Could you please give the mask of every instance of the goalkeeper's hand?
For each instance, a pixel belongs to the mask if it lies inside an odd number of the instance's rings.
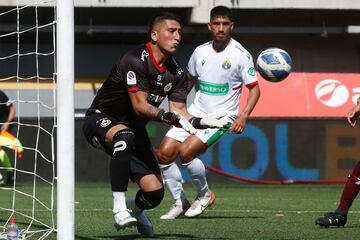
[[[225,127],[228,123],[225,118],[223,117],[227,115],[227,112],[221,112],[201,118],[192,118],[191,121],[192,125],[196,128],[200,129],[211,128],[220,128]]]
[[[174,110],[174,114],[176,114],[179,118],[179,123],[180,125],[183,129],[191,134],[196,134],[197,131],[187,119],[175,111]]]
[[[158,114],[157,119],[163,122],[176,127],[183,128],[183,129],[191,134],[195,134],[197,131],[191,124],[188,120],[178,113],[174,111],[175,112],[166,112],[163,110],[161,110]]]

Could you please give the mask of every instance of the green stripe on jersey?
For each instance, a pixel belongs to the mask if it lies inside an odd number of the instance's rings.
[[[203,81],[199,81],[199,84],[200,92],[204,93],[204,94],[221,96],[226,95],[229,91],[229,85],[228,83],[222,84],[217,84]]]
[[[229,122],[228,124],[221,128],[217,131],[208,139],[206,143],[208,146],[209,147],[222,137],[226,132],[230,129],[231,125]]]

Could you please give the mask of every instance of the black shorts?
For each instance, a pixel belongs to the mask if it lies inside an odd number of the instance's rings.
[[[83,127],[83,132],[87,140],[92,146],[96,148],[101,149],[111,156],[112,156],[113,148],[106,145],[105,142],[105,137],[108,130],[114,126],[121,124],[128,126],[130,130],[134,133],[134,145],[132,153],[132,159],[130,168],[131,174],[131,179],[134,180],[134,176],[137,174],[143,175],[156,174],[160,175],[160,171],[157,160],[154,153],[150,140],[146,131],[145,125],[139,126],[140,125],[134,126],[130,123],[130,124],[119,121],[117,119],[97,111],[87,113]]]

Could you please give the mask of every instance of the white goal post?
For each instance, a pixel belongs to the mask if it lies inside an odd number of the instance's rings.
[[[74,210],[74,193],[75,189],[74,178],[74,145],[74,90],[74,0],[57,0],[57,35],[56,39],[57,45],[57,118],[57,230],[57,239],[62,240],[73,240],[75,235]]]
[[[75,188],[75,124],[74,89],[74,0],[0,0],[0,88],[9,98],[9,102],[16,108],[16,118],[9,123],[15,139],[21,142],[21,154],[10,149],[8,143],[1,142],[0,149],[6,152],[10,160],[10,164],[0,161],[0,176],[5,173],[13,175],[13,180],[9,182],[10,177],[6,177],[7,183],[0,182],[0,239],[6,239],[6,226],[10,218],[16,217],[20,232],[20,239],[44,239],[75,240],[75,208],[74,204]]]

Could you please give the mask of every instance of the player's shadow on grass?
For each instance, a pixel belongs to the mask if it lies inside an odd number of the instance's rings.
[[[196,218],[196,220],[207,219],[263,219],[266,217],[260,216],[201,216],[193,219],[195,220]],[[187,220],[188,222],[188,219]]]
[[[97,238],[106,239],[124,240],[125,239],[131,240],[132,239],[174,239],[201,239],[193,235],[187,234],[156,234],[152,237],[143,237],[138,234],[132,234],[130,235],[126,235],[118,236],[120,235],[112,236],[96,236]],[[217,239],[219,239],[218,237]]]
[[[77,235],[75,235],[75,239],[78,240],[97,240],[98,238],[84,237]]]

